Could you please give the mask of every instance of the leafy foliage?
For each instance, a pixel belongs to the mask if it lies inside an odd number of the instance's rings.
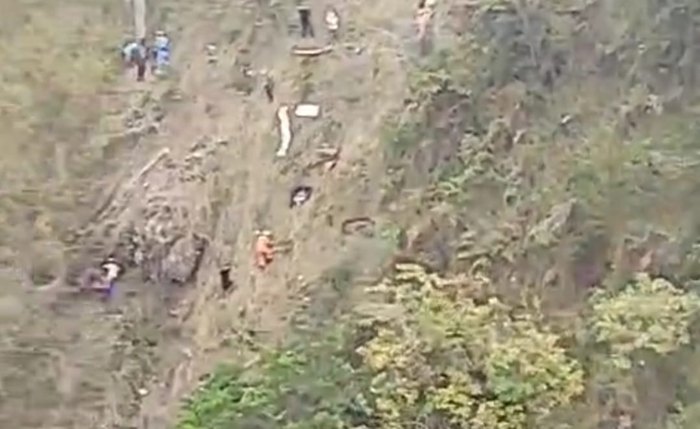
[[[427,274],[417,265],[398,265],[396,276],[378,288],[384,291],[387,302],[398,302],[405,309],[403,316],[380,328],[378,334],[361,349],[366,364],[373,371],[372,392],[376,396],[377,412],[385,428],[404,428],[416,421],[425,422],[428,427],[439,427],[440,420],[463,428],[522,428],[560,407],[568,404],[583,391],[581,366],[558,345],[559,338],[527,315],[513,316],[510,308],[493,297],[479,303],[469,296],[475,287],[466,277],[446,278]]]
[[[615,293],[600,291],[592,299],[591,332],[596,341],[608,345],[615,364],[627,368],[631,366],[630,358],[635,351],[646,349],[651,350],[661,355],[669,354],[690,341],[689,328],[694,316],[700,307],[700,299],[696,295],[679,290],[672,283],[660,278],[654,279],[642,274],[622,291]]]
[[[241,366],[224,366],[214,373],[186,404],[178,424],[177,429],[282,428],[288,429],[337,428],[350,427],[348,423],[363,417],[365,406],[362,395],[362,374],[353,368],[346,359],[348,350],[347,337],[342,333],[332,333],[316,341],[291,345],[285,349],[265,354],[254,366],[248,369]]]
[[[428,204],[420,210],[447,213],[455,233],[450,247],[457,252],[448,268],[470,274],[429,274],[419,267],[403,265],[373,292],[371,317],[353,321],[352,336],[361,358],[350,347],[338,355],[337,365],[353,364],[355,378],[363,397],[362,426],[370,428],[502,428],[549,427],[547,419],[570,410],[569,427],[594,427],[611,419],[618,427],[637,410],[636,426],[657,428],[683,420],[669,414],[675,386],[669,387],[667,404],[639,388],[647,375],[628,370],[635,354],[644,350],[653,352],[644,369],[671,385],[660,369],[678,355],[672,353],[689,342],[698,298],[657,277],[660,271],[684,287],[690,272],[697,278],[697,214],[690,204],[697,190],[696,127],[692,118],[696,91],[699,8],[686,0],[623,0],[577,1],[493,0],[453,9],[441,17],[441,46],[451,46],[417,62],[409,72],[409,93],[405,111],[390,121],[385,155],[394,187],[428,187],[419,200]],[[675,273],[659,243],[628,247],[648,230],[677,230],[689,249],[684,271]],[[654,275],[638,277],[621,291],[598,291],[588,303],[589,287],[623,283],[641,267]],[[357,427],[352,415],[336,409],[331,427]],[[510,304],[523,297],[544,305],[515,310]],[[311,411],[294,425],[313,428]],[[590,334],[594,343],[574,343],[580,333]],[[491,278],[477,277],[475,266]],[[338,392],[348,385],[338,382]],[[397,201],[405,193],[394,192]]]
[[[264,355],[253,368],[223,367],[186,403],[178,429],[212,429],[257,427],[310,428],[403,428],[419,423],[428,428],[439,428],[448,425],[467,428],[524,428],[562,406],[566,406],[583,391],[583,371],[559,344],[560,338],[527,315],[514,316],[510,308],[494,298],[479,303],[466,295],[485,279],[445,278],[427,273],[418,265],[398,265],[396,274],[371,290],[384,296],[384,303],[373,308],[372,314],[346,322],[344,331],[309,343],[294,344],[280,351]]]

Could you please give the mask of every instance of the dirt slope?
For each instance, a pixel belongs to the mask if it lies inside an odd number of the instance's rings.
[[[184,148],[201,135],[227,139],[228,143],[218,154],[219,172],[208,177],[209,187],[220,186],[226,190],[211,238],[211,245],[201,267],[196,291],[181,312],[193,339],[192,356],[172,371],[179,379],[169,383],[169,392],[158,398],[155,394],[151,399],[165,407],[161,415],[172,415],[175,399],[187,391],[200,373],[210,368],[211,357],[232,351],[222,345],[236,340],[241,332],[252,329],[269,340],[282,337],[292,311],[302,304],[301,290],[328,269],[349,258],[370,269],[380,264],[386,250],[374,242],[346,242],[340,233],[340,221],[346,217],[375,214],[380,197],[382,173],[376,138],[385,115],[399,106],[404,86],[396,47],[381,40],[377,46],[368,46],[366,42],[383,38],[359,38],[362,33],[381,33],[383,29],[372,26],[382,23],[356,23],[354,19],[347,22],[349,43],[366,46],[361,54],[339,47],[332,54],[304,63],[288,53],[295,40],[264,19],[261,11],[251,8],[247,14],[259,16],[262,26],[244,28],[244,40],[223,48],[222,61],[216,66],[207,65],[203,55],[194,58],[183,75],[181,88],[186,95],[195,98],[182,117],[197,118],[186,125],[174,115],[164,121],[164,127],[173,137],[168,139],[172,148]],[[252,69],[269,68],[276,79],[276,98],[279,103],[298,101],[304,86],[312,85],[313,91],[307,99],[322,104],[323,118],[318,120],[295,120],[292,149],[288,159],[274,160],[277,137],[275,114],[277,103],[269,104],[258,88],[248,96],[226,89],[226,81],[218,78],[244,48],[248,50]],[[262,227],[272,228],[278,238],[293,240],[295,247],[292,253],[278,259],[268,273],[260,274],[253,271],[251,253],[254,230]],[[303,167],[315,161],[313,149],[323,143],[342,147],[342,159],[334,172],[323,175],[320,171],[303,172]],[[289,189],[302,181],[315,187],[314,200],[297,210],[288,209]],[[217,262],[231,260],[236,291],[225,297],[219,298]],[[221,40],[209,23],[193,31],[202,42]],[[392,10],[365,12],[369,17],[391,16]],[[353,7],[341,4],[341,12],[352,19]],[[247,18],[237,10],[238,17],[223,16],[221,20]],[[160,407],[150,405],[143,408],[147,414]],[[204,110],[215,111],[213,119],[207,116]],[[286,14],[293,20],[293,10]]]
[[[290,47],[296,42],[295,11],[288,5],[237,0],[172,6],[176,17],[169,19],[175,45],[175,74],[167,81],[138,84],[126,79],[121,90],[137,110],[143,136],[124,140],[128,149],[115,149],[115,187],[108,192],[78,239],[84,247],[74,271],[110,250],[135,263],[121,284],[118,299],[110,305],[59,291],[36,291],[1,301],[19,315],[5,337],[5,349],[26,349],[35,364],[2,385],[5,401],[0,401],[0,426],[31,428],[167,428],[181,399],[220,355],[234,353],[242,332],[254,331],[263,344],[283,338],[294,310],[304,305],[304,297],[323,273],[348,259],[368,272],[380,265],[388,250],[381,241],[346,237],[340,233],[340,222],[349,216],[376,216],[381,194],[383,175],[378,137],[385,117],[400,111],[405,86],[401,53],[414,48],[398,44],[411,33],[411,5],[335,2],[344,20],[342,42],[328,55],[305,61],[290,55]],[[321,119],[293,119],[294,139],[290,153],[286,159],[274,159],[277,142],[275,111],[280,103],[294,103],[303,99],[319,103],[323,111]],[[273,230],[277,237],[293,241],[294,251],[277,259],[267,274],[253,270],[251,252],[254,230],[263,227]],[[271,69],[276,81],[276,102],[269,104],[255,80],[250,95],[239,91],[241,61],[249,61],[252,70]],[[342,158],[333,172],[304,169],[315,160],[314,149],[324,143],[342,148]],[[288,206],[289,190],[301,182],[315,187],[311,202],[293,211]],[[232,262],[235,291],[224,297],[218,288],[218,265],[223,261]],[[203,49],[208,42],[219,46],[219,63],[208,64]],[[314,2],[316,31],[322,43],[321,2]],[[43,381],[27,385],[22,381],[39,372]],[[15,363],[25,356],[2,354],[2,359]]]

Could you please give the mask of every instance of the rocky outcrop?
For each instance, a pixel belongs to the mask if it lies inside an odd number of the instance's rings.
[[[218,168],[217,149],[227,142],[204,138],[192,145],[189,151],[178,160],[168,149],[161,150],[136,174],[116,187],[105,199],[88,230],[84,232],[81,242],[86,249],[100,250],[101,255],[86,255],[92,258],[112,253],[128,267],[139,269],[146,281],[170,284],[182,284],[191,281],[196,274],[207,246],[210,225],[216,224],[209,194],[208,180]]]

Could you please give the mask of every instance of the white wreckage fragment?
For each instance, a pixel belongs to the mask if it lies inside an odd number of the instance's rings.
[[[316,56],[328,53],[334,50],[332,45],[328,45],[323,47],[307,46],[309,47],[301,46],[292,46],[292,54],[300,56]]]
[[[206,47],[207,62],[211,64],[211,63],[215,63],[218,62],[218,56],[217,45],[213,44],[208,44]]]
[[[295,109],[295,114],[297,117],[316,118],[320,115],[320,106],[315,104],[298,104]]]
[[[286,156],[290,147],[292,139],[291,127],[289,113],[289,106],[283,105],[278,109],[277,116],[279,121],[280,139],[280,144],[276,154],[277,157],[282,157]]]

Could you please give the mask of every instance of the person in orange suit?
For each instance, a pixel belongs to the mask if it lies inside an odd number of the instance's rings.
[[[255,245],[255,256],[256,264],[259,269],[263,270],[273,261],[274,248],[272,239],[272,235],[270,231],[263,231],[258,233]]]

